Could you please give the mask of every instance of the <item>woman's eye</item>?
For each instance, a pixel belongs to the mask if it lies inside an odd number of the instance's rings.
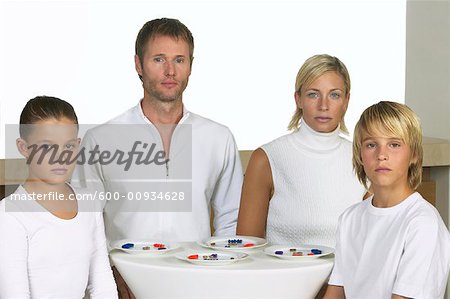
[[[337,92],[332,92],[330,95],[331,98],[334,99],[339,99],[341,96],[341,94]]]
[[[308,94],[307,92],[307,97],[310,98],[315,99],[319,97],[319,94],[315,92],[309,92]]]

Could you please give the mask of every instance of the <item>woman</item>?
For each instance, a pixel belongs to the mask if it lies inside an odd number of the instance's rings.
[[[362,200],[365,190],[352,171],[352,153],[351,142],[340,136],[340,132],[347,133],[344,121],[344,116],[348,106],[350,91],[350,79],[346,67],[338,58],[327,55],[316,55],[306,60],[297,75],[294,94],[297,108],[289,126],[293,133],[278,138],[256,150],[252,155],[247,169],[243,186],[237,230],[237,234],[264,237],[272,244],[316,244],[334,247],[338,216],[350,205]]]

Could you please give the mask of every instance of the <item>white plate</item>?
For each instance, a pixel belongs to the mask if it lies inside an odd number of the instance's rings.
[[[181,246],[176,243],[170,243],[151,240],[140,240],[124,239],[122,240],[118,240],[111,243],[112,248],[121,250],[130,254],[143,254],[154,255],[163,254],[178,248]],[[127,244],[133,244],[133,246],[127,246]]]
[[[267,242],[265,239],[256,237],[248,236],[241,236],[235,235],[237,236],[221,237],[213,237],[199,243],[198,244],[204,247],[220,250],[246,250],[261,247],[267,244]]]
[[[187,251],[176,254],[175,257],[181,260],[189,262],[193,264],[202,265],[212,266],[217,265],[224,265],[234,263],[246,259],[248,256],[248,254],[239,252],[227,252],[219,251],[215,252],[211,251],[198,252],[192,251]]]
[[[264,253],[268,255],[276,257],[282,259],[297,260],[301,260],[315,258],[328,255],[334,252],[334,249],[329,247],[318,245],[310,245],[288,246],[284,246],[274,245],[264,249]],[[320,250],[320,253],[316,253],[311,255],[313,249]],[[298,255],[294,255],[295,252]],[[300,252],[303,255],[299,255]]]

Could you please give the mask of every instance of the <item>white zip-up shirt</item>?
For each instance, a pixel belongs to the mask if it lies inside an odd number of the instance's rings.
[[[168,163],[160,155],[158,160],[155,153],[162,150],[162,141],[156,126],[145,117],[139,104],[105,124],[89,130],[83,139],[83,144],[87,150],[96,148],[101,152],[110,151],[120,158],[120,151],[124,153],[122,162],[129,158],[134,144],[143,153],[139,156],[136,152],[132,156],[134,160],[126,170],[127,163],[117,163],[118,159],[111,163],[101,163],[78,165],[73,176],[72,184],[93,187],[104,197],[109,196],[109,201],[104,200],[104,215],[107,237],[110,242],[125,238],[170,241],[174,242],[199,241],[210,237],[210,212],[212,207],[214,211],[214,221],[215,235],[234,235],[236,226],[243,175],[239,154],[232,134],[227,127],[185,110],[182,118],[173,133],[170,146]],[[136,163],[138,158],[148,161],[162,161],[161,165]],[[149,154],[150,148],[154,145],[154,151]]]

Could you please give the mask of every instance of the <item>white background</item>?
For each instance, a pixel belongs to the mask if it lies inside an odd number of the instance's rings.
[[[89,124],[102,123],[135,105],[143,94],[139,79],[134,69],[134,44],[137,33],[146,21],[160,17],[178,18],[192,31],[195,40],[194,63],[189,85],[184,95],[184,102],[189,110],[227,125],[234,133],[239,149],[253,149],[287,132],[286,127],[295,108],[293,92],[296,74],[302,63],[313,54],[326,53],[339,57],[349,69],[352,82],[350,103],[346,118],[347,126],[352,130],[360,114],[367,106],[380,100],[392,100],[404,103],[405,75],[405,35],[406,1],[274,1],[169,1],[16,1],[0,1],[0,143],[0,158],[4,158],[4,125],[18,123],[21,110],[28,100],[38,95],[49,95],[59,97],[72,103],[78,115],[80,123]]]

